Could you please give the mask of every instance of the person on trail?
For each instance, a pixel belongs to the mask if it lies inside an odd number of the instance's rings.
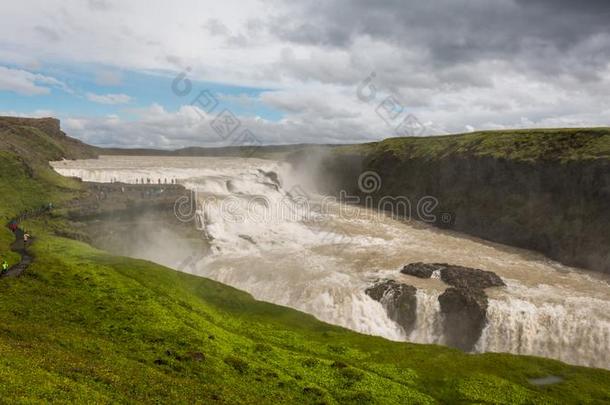
[[[3,274],[7,272],[9,267],[8,263],[5,259],[4,261],[3,259],[0,272]]]
[[[15,232],[18,227],[18,223],[14,220],[12,220],[9,224],[8,226],[11,231],[14,232]]]

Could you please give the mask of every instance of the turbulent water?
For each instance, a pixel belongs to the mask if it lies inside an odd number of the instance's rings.
[[[447,287],[438,279],[423,280],[400,274],[399,270],[403,265],[414,262],[443,262],[494,271],[506,281],[507,287],[486,290],[489,296],[488,322],[476,346],[476,351],[490,351],[537,355],[559,359],[574,364],[610,368],[610,286],[607,277],[563,266],[532,253],[482,241],[459,234],[427,227],[417,222],[398,221],[365,208],[342,205],[308,191],[306,176],[293,172],[284,164],[267,160],[234,158],[103,157],[96,160],[55,162],[54,167],[61,174],[98,182],[134,182],[170,183],[174,180],[197,193],[175,204],[176,215],[183,221],[192,221],[211,248],[206,254],[180,263],[163,263],[185,271],[211,278],[249,292],[256,298],[302,310],[322,320],[361,332],[383,336],[390,339],[443,344],[440,309],[437,297]],[[417,286],[417,318],[414,332],[406,336],[401,327],[389,319],[383,307],[364,293],[365,288],[383,277]]]

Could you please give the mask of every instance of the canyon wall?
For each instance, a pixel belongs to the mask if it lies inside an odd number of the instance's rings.
[[[466,141],[460,139],[470,135],[459,135],[452,139],[394,139],[374,144],[338,149],[325,156],[315,169],[305,157],[306,153],[292,155],[291,160],[298,170],[314,172],[322,192],[335,194],[344,189],[349,195],[370,196],[377,202],[382,196],[407,197],[412,205],[412,213],[416,212],[416,204],[423,196],[434,196],[439,205],[431,212],[435,226],[448,228],[488,240],[537,251],[565,264],[610,273],[610,159],[603,155],[610,139],[605,129],[601,135],[594,133],[577,134],[561,133],[555,138],[542,136],[523,148],[515,150],[518,156],[505,150],[505,143],[500,142],[493,154],[482,153],[478,143],[481,137],[472,137]],[[359,177],[368,170],[379,175],[379,184],[369,193],[364,193],[358,185]],[[584,155],[585,147],[591,149],[597,156]],[[552,154],[553,148],[564,155]],[[522,135],[517,132],[514,136],[518,140]],[[564,158],[569,152],[571,158]]]

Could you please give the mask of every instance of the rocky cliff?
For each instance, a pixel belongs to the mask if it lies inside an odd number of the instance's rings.
[[[11,117],[0,117],[0,150],[14,153],[19,156],[25,161],[40,164],[47,161],[64,159],[95,158],[101,149],[86,144],[74,138],[67,136],[60,128],[60,120],[53,118],[33,118]]]
[[[361,197],[370,196],[377,202],[384,196],[405,196],[411,202],[413,218],[417,220],[416,205],[423,196],[433,196],[438,203],[426,219],[437,226],[449,228],[489,240],[537,251],[566,264],[610,273],[610,210],[610,129],[596,129],[507,131],[424,138],[396,138],[370,144],[337,148],[322,159],[322,163],[316,167],[317,181],[325,192],[336,193],[340,190]],[[379,181],[375,188],[366,193],[358,185],[359,176],[366,171],[377,173]],[[302,171],[312,171],[311,161],[295,153],[290,160]]]

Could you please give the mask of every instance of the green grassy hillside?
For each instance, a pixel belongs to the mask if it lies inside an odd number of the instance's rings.
[[[96,403],[225,403],[229,404],[302,403],[406,404],[415,403],[607,403],[610,399],[610,371],[564,365],[554,360],[503,354],[468,355],[445,347],[392,342],[325,324],[301,312],[254,300],[250,295],[210,280],[177,272],[149,262],[114,256],[75,241],[59,237],[55,233],[71,226],[58,212],[26,221],[24,225],[37,237],[32,249],[36,262],[19,278],[0,278],[0,402],[21,403],[59,402]],[[58,204],[79,193],[79,183],[49,172],[40,161],[38,171],[11,151],[0,153],[0,188],[11,191],[11,195],[0,198],[0,214],[6,217],[51,200]],[[540,387],[529,384],[528,379],[552,375],[563,377],[563,383]],[[1,231],[3,252],[10,236],[5,227]]]
[[[454,155],[501,158],[509,160],[526,162],[557,161],[563,162],[605,158],[610,158],[610,128],[584,128],[580,129],[535,129],[519,130],[485,131],[456,135],[425,137],[411,137],[391,138],[378,142],[359,145],[353,145],[337,148],[341,152],[356,152],[371,156],[391,152],[396,156],[402,159],[436,159]]]
[[[30,119],[10,117],[0,117],[0,221],[4,224],[11,219],[24,212],[36,210],[50,202],[57,204],[75,197],[82,189],[80,182],[57,175],[48,164],[49,161],[65,158],[83,158],[96,156],[96,149],[67,136],[60,131],[59,121],[52,119]],[[18,260],[17,256],[8,250],[12,240],[12,234],[3,225],[0,233],[0,255],[7,259],[11,264]]]
[[[12,151],[28,161],[44,163],[49,160],[57,160],[63,158],[71,159],[95,157],[102,150],[70,137],[61,131],[59,120],[52,118],[41,118],[37,119],[0,116],[0,150]]]

